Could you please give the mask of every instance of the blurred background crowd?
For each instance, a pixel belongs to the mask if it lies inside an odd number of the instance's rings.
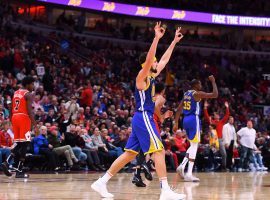
[[[21,87],[21,80],[28,75],[35,77],[35,87],[33,107],[37,124],[33,133],[32,144],[27,157],[29,170],[76,170],[87,169],[95,171],[104,170],[123,152],[127,139],[131,132],[131,120],[134,113],[135,103],[133,95],[136,75],[139,69],[138,58],[141,52],[146,51],[154,35],[149,23],[145,28],[119,22],[118,28],[113,28],[106,19],[96,20],[92,28],[83,27],[85,13],[83,12],[77,17],[66,15],[64,10],[57,17],[53,25],[48,26],[48,19],[19,13],[17,7],[1,0],[0,11],[0,119],[1,126],[0,137],[0,162],[8,156],[13,143],[13,135],[10,120],[11,99],[14,91]],[[195,48],[181,48],[182,43],[174,52],[165,72],[156,80],[165,83],[167,101],[163,109],[175,111],[183,95],[189,86],[188,82],[194,78],[201,79],[205,91],[211,91],[208,76],[213,74],[216,78],[220,95],[218,99],[202,103],[202,127],[201,142],[196,163],[197,170],[204,171],[224,170],[241,171],[261,171],[270,166],[270,116],[269,112],[270,96],[270,83],[263,76],[268,70],[270,62],[268,54],[260,54],[268,44],[267,39],[261,36],[259,41],[233,39],[233,34],[200,34],[195,30],[183,29],[183,46],[209,47],[208,51],[202,51]],[[163,122],[161,134],[165,149],[168,170],[174,170],[182,160],[189,145],[184,130],[172,131],[173,117]],[[160,58],[170,41],[175,28],[168,22],[168,32],[157,52],[157,58]],[[125,168],[128,172],[136,165],[135,161]],[[193,7],[207,11],[208,7],[201,7],[199,3]],[[254,138],[248,135],[253,127],[256,132]],[[239,50],[239,52],[223,52],[219,49]],[[231,12],[236,8],[232,1]],[[247,50],[251,53],[239,53]],[[89,33],[94,37],[89,37]]]

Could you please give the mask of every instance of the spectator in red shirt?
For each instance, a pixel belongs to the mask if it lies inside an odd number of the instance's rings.
[[[223,127],[225,123],[227,123],[230,114],[229,110],[229,106],[228,102],[225,102],[226,112],[224,117],[220,120],[220,116],[218,112],[214,112],[214,119],[213,119],[209,116],[207,108],[208,108],[208,104],[207,101],[205,101],[204,106],[204,115],[207,122],[216,126],[216,130],[218,135],[219,144],[219,148],[222,158],[222,170],[226,170],[226,162],[227,156],[224,144],[223,145],[222,133]]]
[[[179,161],[181,162],[185,156],[186,154],[187,148],[189,147],[188,142],[186,138],[185,133],[181,130],[177,130],[175,134],[175,135],[174,139],[175,143],[173,150],[177,154],[178,160]]]
[[[2,126],[0,132],[0,163],[2,163],[3,156],[5,156],[5,158],[9,158],[8,157],[11,153],[11,147],[13,143],[12,139],[8,132],[8,130],[10,127],[10,122],[6,121],[5,120],[2,124]]]
[[[92,84],[88,81],[89,82],[86,82],[83,88],[80,99],[80,105],[85,108],[85,107],[89,106],[90,107],[92,106],[93,96],[93,91],[91,85]]]

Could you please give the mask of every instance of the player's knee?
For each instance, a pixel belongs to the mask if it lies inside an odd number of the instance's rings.
[[[195,159],[196,157],[198,147],[198,143],[195,143],[191,142],[190,145],[188,155],[189,153],[189,159]]]
[[[130,160],[131,160],[135,159],[138,154],[137,154],[134,152],[127,151],[122,155],[126,155],[124,156],[126,157]]]

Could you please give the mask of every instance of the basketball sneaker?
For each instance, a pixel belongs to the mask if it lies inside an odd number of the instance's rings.
[[[146,185],[142,180],[142,178],[137,176],[134,174],[132,181],[132,183],[138,187],[146,187]]]
[[[15,178],[29,178],[29,175],[23,172],[16,172]]]
[[[180,194],[175,192],[170,189],[165,189],[167,190],[162,190],[160,195],[160,199],[158,200],[181,200],[185,198],[187,196],[184,194]]]
[[[1,165],[3,171],[5,175],[9,177],[13,175],[12,174],[9,168],[9,166],[7,162],[3,162]]]
[[[184,171],[184,167],[181,165],[179,165],[176,171],[178,172],[182,179],[184,179],[185,175]]]
[[[145,177],[146,179],[150,181],[154,180],[153,179],[153,177],[151,173],[151,172],[148,167],[147,164],[142,164],[141,166],[143,173],[144,171]]]
[[[192,175],[187,175],[189,174],[185,175],[184,180],[186,182],[200,182],[200,179]]]
[[[102,182],[100,178],[98,180],[94,182],[91,186],[92,189],[100,194],[101,197],[106,198],[113,198],[114,196],[114,195],[108,192],[106,184]]]

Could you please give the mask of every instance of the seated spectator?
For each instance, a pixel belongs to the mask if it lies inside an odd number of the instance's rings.
[[[82,129],[81,132],[81,136],[85,142],[85,146],[83,150],[83,152],[87,154],[88,160],[88,162],[90,169],[93,169],[97,171],[99,169],[103,171],[104,170],[105,170],[101,165],[101,164],[98,152],[98,147],[94,145],[91,138],[88,134],[88,131],[86,129]]]
[[[264,166],[263,162],[263,158],[261,154],[261,152],[258,148],[254,149],[253,156],[252,154],[253,158],[250,164],[250,170],[253,171],[267,171],[268,169],[268,168]]]
[[[0,135],[0,165],[3,161],[3,155],[6,160],[11,153],[11,148],[13,144],[13,141],[11,137],[8,132],[8,131],[10,127],[10,122],[6,121],[4,121],[1,126]],[[12,164],[11,162],[10,164]]]
[[[113,142],[114,145],[118,147],[121,147],[124,152],[125,145],[126,147],[127,140],[126,133],[125,129],[122,129],[119,134],[119,140]]]
[[[46,126],[41,126],[40,129],[40,135],[34,138],[33,142],[34,144],[34,154],[38,155],[36,154],[44,155],[48,161],[48,169],[51,169],[56,171],[59,169],[58,166],[59,160],[57,155],[53,150],[53,146],[50,144],[49,143],[46,137],[47,137],[47,130]]]
[[[176,170],[176,168],[177,168],[179,164],[178,161],[177,154],[172,151],[172,146],[176,145],[175,144],[174,138],[173,137],[169,137],[168,139],[163,140],[164,147],[165,151],[165,158],[168,164],[167,166],[170,166],[171,171],[172,170]]]
[[[123,154],[123,151],[121,147],[117,147],[113,145],[110,141],[110,137],[108,135],[108,130],[106,129],[102,129],[101,133],[102,141],[105,143],[107,148],[110,155],[111,156],[116,157],[116,158]]]
[[[87,160],[87,155],[83,152],[82,151],[81,147],[78,147],[82,144],[78,144],[80,136],[76,134],[76,126],[72,124],[70,126],[70,131],[65,133],[65,141],[66,145],[70,145],[71,146],[74,153],[77,159],[82,162]]]
[[[50,133],[48,136],[48,140],[49,144],[53,146],[53,151],[59,156],[63,156],[67,159],[68,163],[68,167],[69,169],[73,167],[73,160],[76,164],[78,161],[78,160],[74,154],[74,153],[70,145],[63,145],[64,141],[64,135],[61,136],[61,138],[58,138],[58,129],[56,126],[52,126],[50,129]]]
[[[51,124],[57,120],[57,115],[56,117],[55,113],[53,109],[49,109],[48,114],[45,120],[45,123],[50,123]]]
[[[113,159],[110,153],[109,152],[109,151],[106,144],[103,141],[102,137],[100,133],[101,133],[99,129],[99,128],[95,127],[97,128],[94,128],[94,131],[92,136],[91,136],[93,144],[98,147],[99,154],[101,154],[101,157],[100,158],[104,157],[105,158],[106,158],[103,163],[105,166],[109,166],[111,161],[113,161]]]
[[[172,151],[176,153],[177,157],[179,162],[182,161],[186,154],[187,149],[189,145],[185,134],[184,131],[180,130],[177,130],[174,138],[174,145],[172,147]]]

